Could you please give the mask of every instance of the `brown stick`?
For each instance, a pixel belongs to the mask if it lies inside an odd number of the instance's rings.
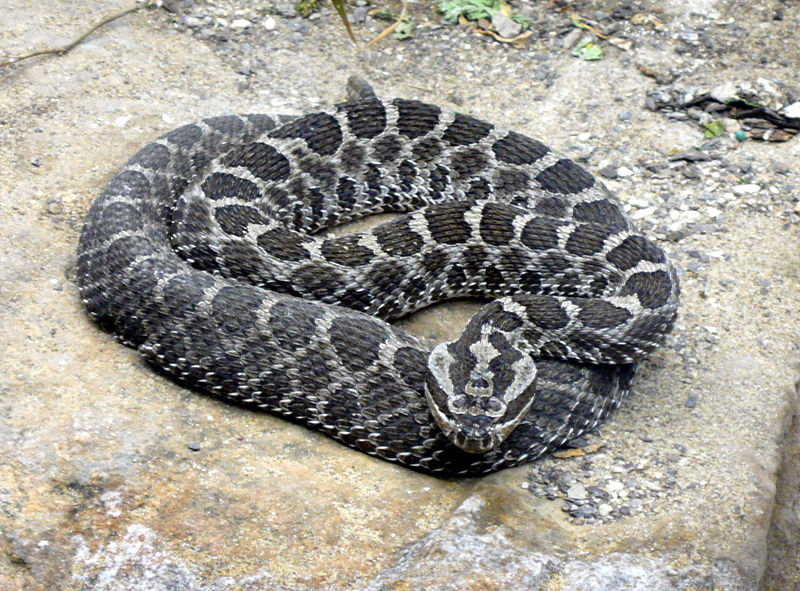
[[[0,67],[7,66],[26,59],[41,55],[54,54],[61,56],[68,52],[81,43],[90,35],[99,28],[111,22],[129,14],[139,10],[145,6],[144,4],[135,7],[126,9],[110,16],[97,23],[84,33],[63,47],[41,49],[25,54],[13,57],[6,61],[0,62]]]

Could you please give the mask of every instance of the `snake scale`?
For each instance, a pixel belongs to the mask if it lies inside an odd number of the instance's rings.
[[[637,364],[665,339],[676,318],[679,290],[676,272],[663,251],[637,231],[607,188],[578,165],[534,139],[419,101],[367,97],[279,124],[265,115],[222,116],[178,128],[143,148],[115,175],[90,208],[79,242],[78,277],[81,296],[90,316],[157,367],[194,388],[286,416],[362,451],[430,473],[472,476],[527,462],[596,426],[627,392]],[[489,302],[471,319],[458,340],[432,347],[387,322],[434,303],[457,297],[479,297]],[[381,211],[405,213],[369,230],[337,237],[322,231]]]

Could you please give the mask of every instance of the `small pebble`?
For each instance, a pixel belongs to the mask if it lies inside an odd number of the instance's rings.
[[[620,177],[629,177],[633,175],[634,171],[624,166],[622,166],[617,169],[617,175]]]
[[[190,442],[187,446],[189,450],[196,452],[201,450],[201,447],[199,443],[195,442]]]
[[[622,482],[616,480],[612,480],[607,484],[606,489],[609,493],[613,493],[621,491],[625,488]]]
[[[698,165],[692,165],[683,168],[682,172],[685,177],[691,179],[702,179],[702,173]]]
[[[573,500],[583,500],[587,498],[587,494],[585,488],[580,484],[575,484],[568,489],[566,493],[568,499]]]
[[[63,206],[60,198],[54,197],[47,201],[46,209],[49,214],[53,215],[57,215],[63,212]]]
[[[610,179],[614,179],[618,177],[618,167],[609,165],[599,170],[599,174],[604,177]]]
[[[572,505],[569,512],[571,516],[576,517],[581,517],[585,518],[594,516],[597,510],[591,505],[586,504],[579,506]]]
[[[732,187],[732,191],[737,195],[752,195],[758,193],[761,187],[758,185],[753,183],[744,184],[736,185]]]

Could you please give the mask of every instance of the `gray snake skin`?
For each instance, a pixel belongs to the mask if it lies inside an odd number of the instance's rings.
[[[90,316],[157,367],[191,387],[289,417],[362,451],[427,472],[454,475],[481,474],[527,462],[596,426],[627,392],[637,363],[662,342],[676,320],[679,290],[676,273],[663,251],[636,231],[606,187],[576,164],[537,141],[478,120],[415,101],[368,99],[349,102],[278,125],[266,115],[220,116],[174,130],[140,150],[109,183],[90,208],[78,246],[78,278],[81,296]],[[468,296],[489,299],[456,341],[432,348],[386,322],[441,300]],[[336,225],[379,212],[409,212],[370,230],[338,237],[319,233]]]

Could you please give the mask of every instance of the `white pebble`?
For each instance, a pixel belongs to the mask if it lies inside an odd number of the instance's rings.
[[[654,206],[636,210],[630,214],[630,217],[635,220],[640,220],[648,217],[652,215],[656,212],[657,208]]]
[[[693,210],[682,211],[680,216],[683,221],[690,223],[698,221],[701,217],[701,215],[697,210]]]
[[[800,118],[800,101],[794,103],[787,106],[783,109],[783,114],[788,117],[796,118]]]
[[[606,487],[607,492],[611,493],[615,493],[620,491],[624,489],[624,486],[622,482],[615,480],[611,480]]]
[[[248,28],[253,24],[249,20],[245,19],[236,19],[230,24],[231,28],[243,29]]]
[[[620,166],[617,171],[618,176],[621,177],[628,177],[633,175],[634,171],[624,166]]]
[[[649,200],[641,198],[633,198],[629,200],[630,205],[637,208],[643,208],[650,207],[651,203]]]
[[[267,30],[274,30],[276,27],[276,23],[275,19],[271,16],[267,16],[262,23],[262,26]]]
[[[736,195],[754,194],[758,193],[760,189],[759,185],[752,183],[742,184],[734,186],[732,190]]]

